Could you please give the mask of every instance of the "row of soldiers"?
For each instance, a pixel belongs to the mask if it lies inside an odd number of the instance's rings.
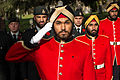
[[[19,65],[25,66],[22,69],[21,73],[16,71],[15,75],[19,76],[21,75],[26,76],[26,72],[28,67],[33,66],[30,70],[32,74],[29,74],[30,78],[26,77],[23,78],[23,80],[27,79],[30,80],[41,80],[39,79],[46,80],[119,80],[120,70],[119,61],[119,46],[120,44],[119,39],[119,35],[120,31],[119,26],[120,18],[118,17],[119,7],[117,3],[113,2],[108,5],[107,10],[108,14],[109,14],[106,19],[99,21],[99,18],[95,15],[91,15],[86,18],[85,23],[83,23],[84,18],[85,18],[81,10],[77,9],[77,10],[73,12],[73,10],[68,6],[56,7],[58,8],[53,9],[50,15],[50,22],[47,23],[48,14],[47,10],[43,7],[39,6],[34,9],[34,18],[35,25],[34,25],[29,29],[22,33],[21,38],[19,38],[18,33],[20,32],[19,29],[16,31],[14,31],[16,27],[16,23],[20,24],[18,23],[20,22],[16,19],[10,21],[9,28],[10,28],[12,24],[13,33],[11,29],[11,32],[12,38],[15,38],[14,34],[17,34],[16,38],[21,40],[17,42],[16,41],[18,40],[14,39],[15,43],[14,45],[12,42],[10,36],[8,37],[9,32],[6,34],[0,33],[2,35],[7,35],[2,37],[1,38],[1,43],[5,42],[5,43],[2,50],[1,48],[1,51],[6,50],[4,56],[7,61],[12,61],[8,64],[15,62],[18,66],[15,67],[17,68],[21,66]],[[26,61],[31,61],[33,62],[26,63],[22,63]],[[38,75],[39,73],[40,78],[35,75]],[[38,74],[37,74],[36,69],[37,67]],[[26,68],[26,64],[29,64]],[[16,80],[20,80],[19,79],[14,79]],[[14,27],[13,25],[14,22]],[[14,71],[9,71],[12,72]],[[33,79],[36,78],[38,79]]]

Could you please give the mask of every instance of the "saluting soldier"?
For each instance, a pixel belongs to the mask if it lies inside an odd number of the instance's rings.
[[[96,80],[111,80],[112,78],[112,56],[111,52],[110,45],[109,37],[108,37],[104,35],[98,35],[99,21],[98,17],[95,15],[90,15],[86,21],[85,23],[85,27],[87,32],[86,35],[80,36],[75,39],[83,41],[91,45],[92,51],[92,53],[93,61],[96,73]]]
[[[80,35],[84,35],[85,33],[85,29],[83,21],[84,19],[84,15],[81,9],[76,9],[76,11],[74,11],[75,16],[74,19],[74,25],[75,27],[73,29],[73,36],[76,37]]]
[[[120,49],[119,51],[120,47],[120,18],[118,17],[119,7],[117,3],[113,2],[109,4],[107,8],[107,11],[109,15],[108,16],[106,19],[100,21],[100,25],[99,30],[100,30],[100,34],[107,35],[110,39],[110,43],[112,51],[112,58],[113,68],[113,72],[114,80],[119,80],[119,77],[120,73],[119,75],[120,71]]]
[[[33,12],[34,16],[33,19],[34,23],[33,26],[30,26],[32,27],[26,30],[25,31],[23,34],[23,38],[22,38],[25,42],[27,46],[28,44],[31,48],[32,46],[29,42],[33,36],[35,36],[36,33],[44,27],[47,22],[48,18],[48,13],[47,9],[43,6],[39,6],[34,8],[34,14]],[[34,63],[35,62],[28,62],[28,79],[31,80],[40,80],[36,67]],[[52,37],[51,31],[50,31],[44,35],[44,39],[48,39]]]
[[[52,11],[52,14],[50,20],[51,23],[47,23],[35,36],[33,36],[29,42],[34,45],[36,43],[41,43],[41,38],[40,36],[51,30],[51,26],[53,29],[55,34],[53,38],[51,38],[48,42],[43,44],[44,45],[37,46],[37,48],[33,47],[34,48],[31,48],[27,45],[23,44],[26,42],[22,41],[15,44],[14,44],[8,52],[6,58],[6,60],[11,61],[34,61],[38,70],[40,76],[42,80],[95,80],[95,73],[93,64],[92,57],[89,44],[86,43],[82,41],[77,41],[72,37],[73,21],[74,16],[73,13],[72,9],[68,6],[62,6],[64,7],[59,7]],[[44,32],[41,33],[42,29]],[[16,53],[11,53],[14,52]],[[48,24],[50,25],[47,25]],[[19,47],[16,47],[17,46]]]

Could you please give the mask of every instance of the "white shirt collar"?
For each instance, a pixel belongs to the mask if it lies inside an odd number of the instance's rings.
[[[19,31],[16,33],[11,32],[13,38],[14,33],[16,35],[16,39],[17,37],[18,39]]]
[[[79,31],[81,34],[82,29],[82,25],[79,26],[81,27],[77,27],[74,23],[76,29],[80,28],[78,29],[80,29]]]
[[[36,24],[36,28],[38,32],[40,29]]]

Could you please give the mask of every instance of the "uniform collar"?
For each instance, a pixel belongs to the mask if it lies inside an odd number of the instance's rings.
[[[81,30],[82,26],[81,24],[78,28],[74,23],[74,25],[76,29],[80,28]]]
[[[13,36],[15,34],[17,37],[19,34],[19,30],[17,33],[10,32]]]
[[[38,32],[40,29],[36,24],[36,28]]]
[[[108,15],[107,18],[107,19],[111,21],[116,21],[118,18],[118,16],[116,20],[111,19]]]
[[[62,43],[60,42],[66,43],[70,42],[74,39],[72,35],[69,39],[68,39],[64,41],[62,41],[55,36],[54,35],[55,40],[60,43]]]
[[[91,39],[91,40],[95,39],[93,40],[97,39],[98,35],[94,37],[90,36],[91,35],[86,34],[87,38]]]

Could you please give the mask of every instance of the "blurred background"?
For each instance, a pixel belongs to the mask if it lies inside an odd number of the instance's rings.
[[[48,10],[50,12],[52,8],[55,8],[56,6],[67,5],[71,6],[73,10],[77,9],[78,8],[82,9],[85,15],[85,16],[92,13],[93,14],[97,14],[101,20],[102,19],[105,18],[107,14],[106,11],[106,6],[111,2],[115,1],[120,2],[120,0],[0,0],[0,29],[2,30],[7,29],[8,21],[10,18],[15,16],[20,18],[21,31],[24,31],[26,29],[32,24],[33,12],[34,7],[41,5],[45,6]]]

